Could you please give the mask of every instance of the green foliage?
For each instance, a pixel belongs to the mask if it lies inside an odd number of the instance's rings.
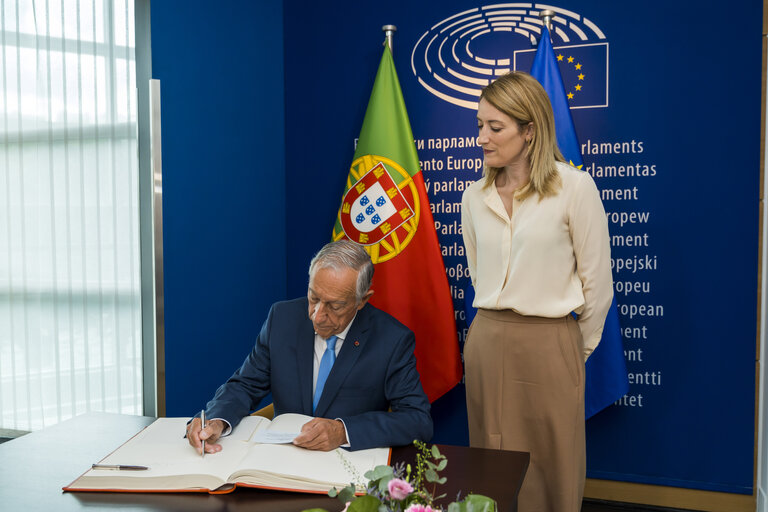
[[[433,445],[429,449],[425,443],[418,441],[413,441],[418,450],[416,460],[417,468],[415,488],[423,488],[425,479],[427,483],[438,484],[443,484],[447,481],[445,477],[440,478],[438,472],[444,469],[447,465],[447,460],[445,456],[441,454],[437,446]],[[426,503],[431,505],[434,499],[430,494],[430,500]]]
[[[497,509],[495,501],[485,496],[473,494],[469,494],[463,501],[451,503],[446,512],[496,512]]]
[[[355,496],[355,491],[361,487],[351,484],[342,490],[331,489],[328,495],[339,499],[342,504],[350,503],[347,512],[404,512],[411,504],[419,504],[432,507],[437,512],[435,501],[445,497],[445,493],[438,496],[434,495],[437,485],[446,483],[446,477],[440,477],[439,472],[447,467],[447,459],[440,452],[436,445],[429,447],[424,442],[414,441],[417,451],[415,472],[411,465],[379,466],[365,473],[364,477],[368,480],[366,495]],[[497,512],[495,500],[481,495],[469,494],[465,499],[448,504],[447,512]],[[403,482],[413,487],[413,491],[401,499],[397,499],[389,494],[389,484],[394,479],[403,480],[397,485],[404,486]],[[326,512],[321,509],[312,509],[303,512]]]
[[[364,476],[369,480],[368,487],[376,486],[381,494],[383,494],[388,491],[388,482],[394,478],[394,469],[390,466],[378,466],[370,471],[366,472]]]
[[[373,496],[369,495],[365,495],[357,498],[353,501],[351,503],[346,512],[378,512],[381,503],[378,499]]]
[[[378,466],[371,470],[366,472],[364,476],[370,480],[379,480],[383,478],[389,477],[391,478],[393,474],[393,468],[390,466]]]
[[[344,488],[338,492],[338,497],[340,502],[345,503],[354,499],[355,499],[355,490],[356,490],[354,485],[349,485]],[[328,496],[332,497],[330,491],[328,491]]]
[[[447,465],[447,460],[445,456],[441,454],[437,446],[433,444],[431,448],[427,447],[426,443],[414,441],[414,445],[418,448],[417,458],[417,474],[416,478],[417,486],[424,487],[424,479],[428,483],[435,484],[432,487],[433,493],[436,484],[445,484],[447,478],[439,476],[439,471],[442,471]],[[429,499],[426,503],[430,505],[438,498],[427,492]]]

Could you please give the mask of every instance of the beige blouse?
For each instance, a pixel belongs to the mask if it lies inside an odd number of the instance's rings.
[[[465,190],[462,200],[462,224],[464,241],[470,273],[475,290],[474,307],[488,309],[511,309],[523,315],[553,318],[563,317],[574,311],[579,315],[579,324],[584,340],[585,361],[599,343],[604,323],[613,295],[608,223],[596,185],[589,174],[562,163],[557,164],[563,187],[557,195],[540,200],[537,193],[522,201],[514,200],[512,218],[508,214],[494,184],[484,190],[485,177]]]

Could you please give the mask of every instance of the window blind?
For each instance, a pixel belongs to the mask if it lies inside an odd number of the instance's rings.
[[[89,411],[140,414],[142,404],[137,132],[133,0],[0,0],[0,428],[34,430]]]

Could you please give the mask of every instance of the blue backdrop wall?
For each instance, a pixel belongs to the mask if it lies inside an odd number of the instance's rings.
[[[210,2],[195,0],[188,2],[151,2],[152,77],[161,80],[162,122],[166,384],[167,416],[189,416],[200,410],[218,386],[237,368],[250,349],[271,303],[285,295],[286,276],[283,83],[282,2]]]
[[[728,17],[716,2],[616,2],[561,0],[551,5],[557,12],[553,42],[569,92],[573,92],[572,112],[586,167],[601,190],[612,236],[613,270],[630,384],[628,396],[587,422],[589,477],[752,494],[753,479],[760,135],[761,1],[743,0],[727,5]],[[397,24],[394,55],[453,291],[460,342],[465,334],[464,302],[469,282],[462,248],[459,203],[464,186],[480,177],[482,152],[474,143],[476,125],[474,103],[482,83],[505,69],[529,70],[538,35],[538,7],[531,3],[499,4],[470,0],[364,2],[341,0],[331,10],[322,4],[285,0],[286,132],[287,198],[309,198],[286,209],[288,267],[302,268],[313,251],[328,240],[380,56],[383,24]],[[459,387],[435,404],[436,441],[466,443],[463,389]],[[288,294],[303,294],[305,276],[288,274]]]
[[[339,0],[331,9],[314,1],[288,0],[276,2],[185,3],[183,11],[158,1],[152,4],[153,76],[162,80],[164,182],[167,414],[188,415],[196,411],[245,356],[272,301],[306,293],[306,266],[313,252],[328,241],[381,52],[381,24],[398,24],[394,53],[453,290],[460,341],[467,329],[463,311],[467,283],[456,204],[466,183],[478,179],[480,148],[454,142],[474,139],[476,122],[471,103],[484,66],[526,69],[536,38],[534,4],[497,5],[469,0],[362,2]],[[612,237],[615,287],[631,384],[628,396],[588,422],[588,473],[591,477],[751,494],[753,481],[760,109],[761,1],[731,1],[726,16],[720,3],[691,1],[632,3],[562,0],[556,4],[563,29],[552,38],[555,50],[574,60],[561,68],[575,96],[572,111],[585,163],[602,192]],[[467,443],[462,385],[434,404],[437,442]],[[585,65],[583,89],[577,91],[576,63]]]

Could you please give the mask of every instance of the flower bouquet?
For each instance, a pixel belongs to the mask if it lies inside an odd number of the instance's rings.
[[[400,463],[393,466],[378,466],[363,476],[368,480],[368,484],[352,484],[341,490],[331,489],[328,494],[332,497],[337,497],[345,506],[342,512],[433,512],[444,511],[434,503],[446,495],[435,495],[437,485],[445,483],[446,478],[438,475],[447,465],[448,461],[435,444],[429,449],[425,443],[413,441],[417,448],[416,467],[414,472],[411,466]],[[497,508],[495,501],[485,496],[474,494],[469,494],[463,498],[459,496],[446,507],[445,512],[496,512]],[[303,512],[328,512],[321,509],[311,509]],[[365,494],[358,496],[354,493],[362,488]],[[359,475],[353,475],[360,481]]]

